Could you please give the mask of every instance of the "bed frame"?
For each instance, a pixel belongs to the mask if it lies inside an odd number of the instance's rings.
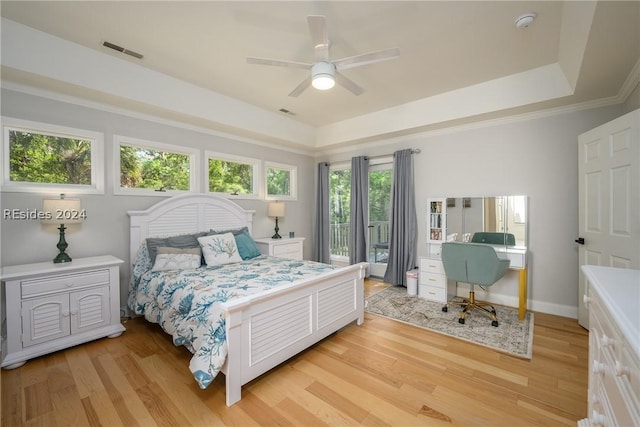
[[[359,325],[364,322],[364,282],[366,262],[334,270],[317,277],[301,280],[295,283],[225,303],[223,307],[226,313],[227,360],[222,370],[226,378],[226,403],[229,407],[241,399],[241,387],[245,384],[354,321]],[[198,194],[177,196],[166,199],[144,211],[129,211],[130,221],[130,247],[131,267],[141,242],[148,237],[158,237],[203,231],[239,228],[245,226],[251,231],[254,211],[245,210],[234,202],[218,196]]]

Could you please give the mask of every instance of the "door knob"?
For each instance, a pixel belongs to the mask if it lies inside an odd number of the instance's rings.
[[[577,243],[583,245],[585,244],[585,239],[581,237],[580,237],[574,241]]]

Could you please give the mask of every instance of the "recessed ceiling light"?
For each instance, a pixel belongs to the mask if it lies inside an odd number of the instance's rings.
[[[517,18],[516,17],[515,24],[516,28],[520,29],[528,27],[532,24],[537,16],[538,15],[534,12],[530,12],[522,15]]]

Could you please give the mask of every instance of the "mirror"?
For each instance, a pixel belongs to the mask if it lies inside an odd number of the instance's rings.
[[[493,196],[489,197],[472,197],[446,198],[446,213],[447,235],[445,241],[471,242],[475,233],[476,241],[495,244],[503,244],[507,246],[526,248],[527,244],[527,196]],[[486,235],[476,233],[505,233],[498,237],[501,241],[497,242],[495,235],[486,234]]]

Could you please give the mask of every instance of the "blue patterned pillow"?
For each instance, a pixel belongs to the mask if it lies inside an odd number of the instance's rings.
[[[227,234],[210,235],[198,238],[207,266],[228,264],[242,261],[237,248],[234,237],[232,233],[225,233]]]
[[[243,232],[235,236],[236,244],[240,255],[243,260],[251,259],[260,256],[261,254],[254,241],[248,232],[249,231],[243,231]]]

